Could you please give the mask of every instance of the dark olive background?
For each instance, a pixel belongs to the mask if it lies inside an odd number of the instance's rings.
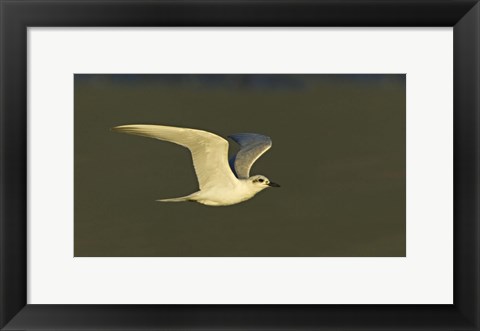
[[[406,181],[405,177],[406,151],[406,75],[77,75],[75,79],[74,164],[74,248],[75,256],[152,256],[315,257],[406,256]],[[254,132],[271,136],[273,148],[255,163],[251,174],[262,174],[283,187],[264,190],[248,202],[226,207],[210,207],[194,203],[161,203],[154,200],[187,195],[197,190],[197,184],[189,152],[180,146],[147,138],[110,132],[110,128],[121,124],[159,124],[203,129],[224,136],[239,132]],[[232,141],[230,151],[236,151]]]

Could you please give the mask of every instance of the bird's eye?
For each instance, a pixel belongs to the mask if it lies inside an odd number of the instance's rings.
[[[263,183],[265,181],[262,179],[257,180],[261,183]]]

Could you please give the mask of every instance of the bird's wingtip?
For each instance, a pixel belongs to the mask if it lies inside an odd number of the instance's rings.
[[[114,126],[116,127],[111,127],[109,130],[112,132],[117,132],[121,131],[121,127],[123,126]]]
[[[127,133],[135,130],[135,126],[137,125],[121,125],[110,128],[111,133],[112,132],[123,132],[123,133],[127,132]]]

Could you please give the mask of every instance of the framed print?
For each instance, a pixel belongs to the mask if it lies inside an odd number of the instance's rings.
[[[476,1],[382,2],[271,2],[65,1],[1,1],[1,87],[2,161],[0,322],[2,330],[39,329],[394,329],[403,330],[478,329],[478,46],[479,6]]]

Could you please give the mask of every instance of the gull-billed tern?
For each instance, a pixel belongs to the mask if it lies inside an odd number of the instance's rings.
[[[112,128],[112,131],[131,134],[153,138],[170,142],[183,146],[190,150],[200,190],[187,196],[175,198],[157,200],[164,202],[172,202],[193,201],[210,206],[224,206],[236,204],[250,199],[258,193],[268,187],[279,187],[279,185],[272,182],[264,176],[260,175],[249,176],[250,169],[254,162],[272,146],[271,138],[263,135],[251,133],[241,133],[228,136],[242,148],[228,163],[228,141],[218,135],[202,130],[156,125],[123,125]]]

